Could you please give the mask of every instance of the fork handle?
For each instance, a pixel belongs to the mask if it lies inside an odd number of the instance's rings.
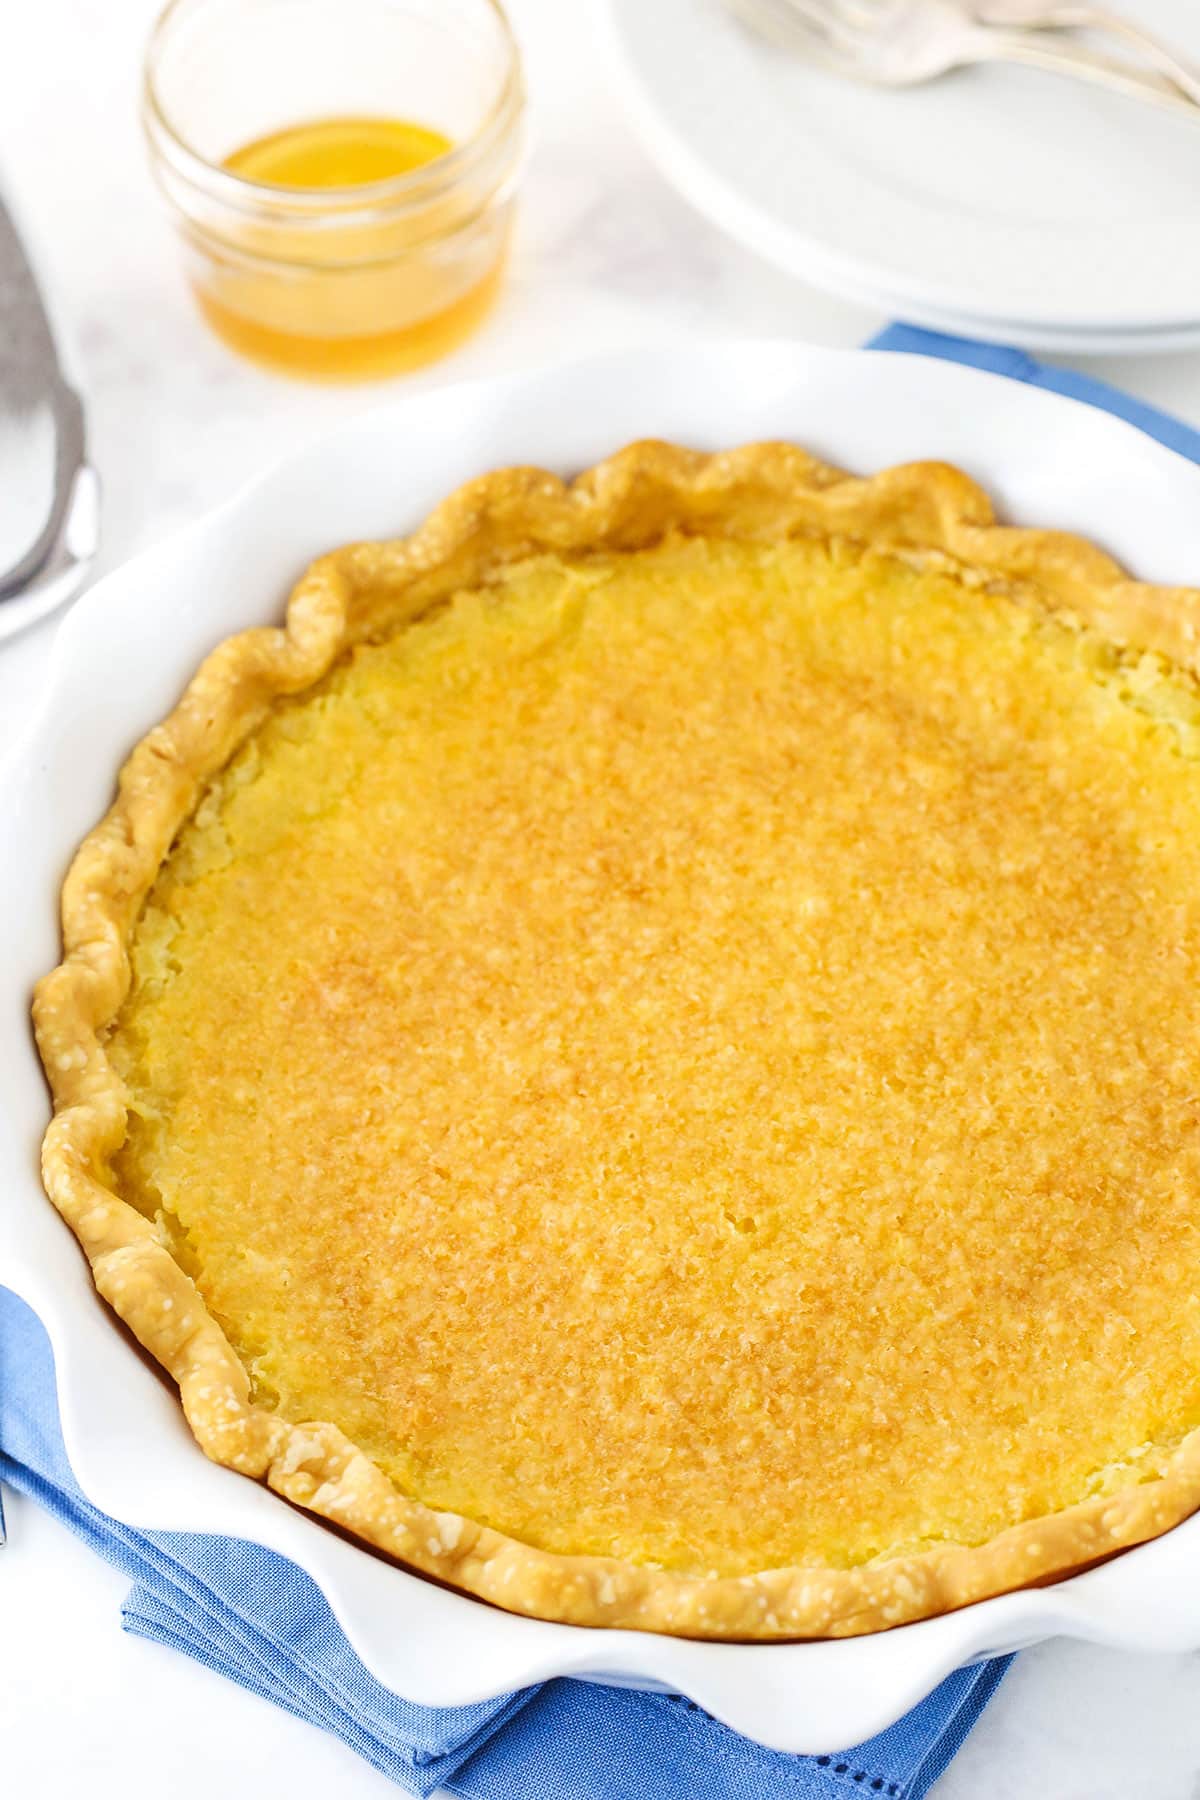
[[[1002,0],[975,0],[975,16],[982,22],[1000,27],[1016,22],[1031,30],[1088,30],[1120,38],[1137,48],[1148,64],[1169,78],[1189,99],[1200,104],[1200,70],[1181,59],[1157,38],[1129,19],[1106,8],[1064,0],[1057,4],[1050,0],[1035,15],[1014,19],[1012,8]]]
[[[1186,90],[1176,81],[1094,53],[1081,45],[1052,45],[1039,31],[1011,32],[989,28],[971,41],[971,61],[1010,61],[1082,78],[1200,122],[1200,89]]]

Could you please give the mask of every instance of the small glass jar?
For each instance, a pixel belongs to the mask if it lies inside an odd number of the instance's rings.
[[[497,0],[172,0],[155,27],[147,50],[143,114],[154,172],[177,217],[196,299],[212,327],[232,346],[262,363],[317,379],[364,379],[417,367],[451,350],[484,318],[501,284],[524,152],[524,94],[519,52]],[[227,166],[247,149],[307,127],[354,120],[403,122],[446,149],[405,172],[346,185],[282,185]]]

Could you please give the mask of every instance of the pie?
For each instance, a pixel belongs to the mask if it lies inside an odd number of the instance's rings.
[[[80,848],[63,890],[64,961],[38,986],[36,1029],[56,1108],[44,1145],[45,1185],[89,1255],[99,1291],[169,1373],[203,1450],[419,1571],[526,1615],[711,1638],[774,1639],[867,1633],[1067,1573],[1161,1532],[1200,1506],[1200,591],[1140,585],[1078,538],[997,525],[985,495],[953,468],[922,463],[855,480],[782,443],[711,455],[642,442],[573,481],[511,468],[461,488],[412,537],[339,549],[308,571],[279,627],[224,642],[123,768],[117,802]]]

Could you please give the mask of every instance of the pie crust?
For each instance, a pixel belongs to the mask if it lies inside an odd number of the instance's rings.
[[[114,1190],[110,1166],[126,1135],[126,1097],[104,1045],[131,983],[128,948],[142,905],[177,835],[213,779],[281,697],[299,695],[322,678],[344,651],[422,615],[449,596],[534,553],[640,549],[675,533],[758,540],[800,535],[867,546],[1000,593],[1035,591],[1042,605],[1093,628],[1113,645],[1134,646],[1200,673],[1200,591],[1138,584],[1098,549],[1070,535],[997,525],[988,498],[960,471],[934,462],[893,468],[866,480],[851,477],[782,442],[706,455],[655,441],[634,444],[567,484],[540,469],[513,468],[486,475],[457,491],[408,539],[346,547],[316,562],[293,592],[284,627],[247,630],[209,655],[171,715],[136,747],[121,773],[117,802],[80,847],[62,891],[63,962],[38,985],[34,1023],[55,1106],[42,1153],[46,1190],[88,1254],[98,1291],[176,1382],[193,1433],[211,1459],[255,1478],[411,1567],[509,1610],[548,1619],[717,1639],[788,1639],[862,1634],[947,1611],[988,1596],[1060,1577],[1165,1531],[1200,1506],[1200,1429],[1185,1436],[1153,1473],[1053,1514],[1017,1523],[981,1545],[941,1544],[845,1567],[781,1567],[739,1576],[692,1575],[606,1556],[557,1554],[407,1497],[367,1455],[331,1423],[291,1424],[252,1398],[249,1374],[152,1222]]]

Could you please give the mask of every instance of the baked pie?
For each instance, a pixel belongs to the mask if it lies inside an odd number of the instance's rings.
[[[315,564],[293,594],[284,628],[247,631],[213,651],[170,716],[129,757],[113,808],[80,848],[63,891],[64,962],[37,989],[36,1027],[57,1110],[45,1140],[45,1185],[90,1256],[98,1289],[174,1379],[203,1449],[404,1562],[503,1607],[547,1618],[716,1638],[775,1639],[869,1632],[1062,1574],[1164,1531],[1200,1503],[1200,591],[1142,586],[1077,538],[997,526],[985,495],[953,468],[922,463],[855,480],[782,443],[711,455],[642,442],[568,483],[515,468],[469,483],[407,539],[342,548]]]

